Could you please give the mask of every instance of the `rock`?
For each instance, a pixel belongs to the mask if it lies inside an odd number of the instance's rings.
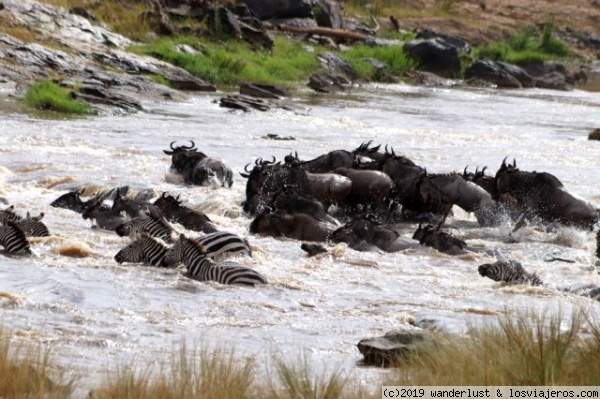
[[[326,253],[327,249],[321,245],[320,244],[302,243],[301,245],[301,249],[306,252],[309,257],[311,257],[317,255],[321,253]]]
[[[471,52],[471,45],[466,41],[462,39],[447,35],[438,33],[431,29],[426,28],[419,31],[415,37],[417,39],[438,39],[442,41],[448,45],[455,48],[459,51],[461,51],[467,54]]]
[[[383,367],[387,367],[396,365],[398,360],[415,351],[419,345],[425,343],[426,332],[418,328],[411,329],[407,328],[402,330],[389,332],[382,337],[370,338],[360,340],[357,346],[359,351],[364,357],[363,361],[365,365]]]
[[[438,38],[423,40],[414,40],[404,45],[404,50],[408,55],[417,60],[419,64],[419,69],[434,73],[444,77],[454,77],[459,73],[461,65],[458,51],[456,47],[449,45],[443,40]]]
[[[431,87],[447,87],[455,85],[455,81],[448,79],[443,78],[435,74],[429,72],[423,71],[408,71],[403,75],[406,77],[414,84],[419,85]]]
[[[325,93],[330,93],[341,92],[345,91],[350,86],[350,82],[343,77],[326,73],[319,74],[314,74],[310,76],[308,86],[309,87],[318,92]]]
[[[597,128],[590,133],[588,137],[589,140],[600,140],[600,128]],[[599,259],[600,257],[600,252],[597,252]],[[597,249],[597,251],[600,251],[600,245]],[[600,232],[598,236],[598,239],[600,239]]]
[[[325,0],[320,0],[318,5],[313,7],[315,20],[318,26],[321,26],[336,29],[340,29],[343,27],[342,10],[341,6],[337,1]]]
[[[323,67],[327,70],[329,74],[342,77],[351,82],[358,78],[358,74],[350,64],[335,54],[330,52],[322,53],[317,55],[317,58]]]
[[[247,112],[253,109],[261,111],[267,111],[273,108],[280,108],[288,110],[292,109],[287,105],[274,100],[264,99],[243,95],[239,95],[228,95],[219,99],[219,105],[222,107],[241,110]]]
[[[313,18],[312,8],[313,6],[313,2],[308,0],[245,0],[245,2],[248,7],[256,16],[262,20],[277,18]]]
[[[288,93],[283,90],[271,85],[261,84],[244,83],[240,85],[240,94],[249,96],[253,97],[264,98],[278,99],[282,97],[287,97]]]
[[[483,60],[479,60],[472,64],[465,72],[465,80],[480,80],[489,82],[494,84],[501,88],[511,88],[534,87],[534,80],[525,70],[515,65],[497,61]]]
[[[558,72],[552,72],[534,79],[535,87],[549,89],[566,91],[572,89],[573,87],[571,84],[567,83],[567,78],[565,75]]]

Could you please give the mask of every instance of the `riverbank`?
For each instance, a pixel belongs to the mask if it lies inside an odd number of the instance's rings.
[[[350,2],[345,9],[327,14],[343,21],[329,24],[337,28],[302,28],[315,33],[290,33],[287,26],[295,20],[286,20],[286,25],[274,25],[273,20],[258,22],[260,28],[247,28],[246,20],[227,11],[226,18],[250,44],[236,43],[226,25],[211,28],[210,17],[192,19],[191,12],[143,3],[127,8],[111,2],[83,7],[73,1],[51,0],[47,2],[64,7],[59,8],[30,0],[4,0],[0,12],[0,79],[7,83],[15,82],[18,97],[30,82],[49,78],[71,89],[74,97],[107,112],[140,110],[142,101],[182,100],[187,94],[214,90],[231,91],[242,82],[275,84],[290,90],[307,85],[318,92],[343,91],[356,83],[373,81],[386,82],[406,81],[412,84],[446,85],[461,83],[472,56],[452,48],[456,60],[450,69],[439,70],[429,68],[422,59],[416,63],[400,61],[406,52],[405,45],[422,31],[433,31],[444,41],[447,37],[466,40],[468,46],[483,45],[491,41],[506,40],[527,28],[540,29],[552,21],[552,36],[561,39],[576,56],[564,61],[559,82],[539,80],[541,87],[594,89],[597,85],[597,66],[594,61],[598,54],[594,47],[598,28],[594,24],[579,25],[575,31],[566,24],[570,21],[550,7],[543,18],[517,19],[520,13],[512,13],[512,19],[506,16],[506,9],[467,2],[450,2],[442,7],[436,2],[416,1],[390,7],[384,0],[370,8],[358,1]],[[530,86],[530,82],[516,82],[508,81],[509,87]],[[501,86],[507,83],[494,78],[487,83]],[[161,39],[156,34],[164,35],[165,23],[173,30]],[[558,70],[552,67],[540,73],[549,76]],[[385,13],[397,14],[395,26]],[[593,8],[585,18],[594,20],[596,14]],[[304,18],[302,24],[316,23],[312,18]],[[356,36],[374,44],[361,45]],[[331,52],[342,59],[331,62]],[[252,40],[248,39],[245,29],[253,33]],[[531,33],[531,40],[537,40],[538,33]],[[459,80],[450,83],[448,77]],[[431,74],[440,73],[443,79]]]

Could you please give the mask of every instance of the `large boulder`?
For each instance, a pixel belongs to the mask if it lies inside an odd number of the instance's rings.
[[[419,62],[419,69],[434,73],[446,77],[454,77],[459,73],[461,66],[459,52],[455,46],[450,45],[443,40],[438,38],[433,39],[419,40],[414,40],[404,45],[404,52]]]
[[[512,88],[533,87],[535,83],[533,78],[523,69],[515,65],[509,64],[504,62],[487,60],[478,60],[465,70],[465,79],[468,81],[484,81],[494,84],[500,88]]]
[[[315,2],[310,0],[246,0],[244,1],[250,10],[259,18],[263,20],[275,18],[312,18],[314,17],[312,9]]]
[[[588,137],[589,140],[600,140],[600,128],[597,128],[590,133]],[[597,249],[597,255],[600,259],[600,245],[599,245]],[[600,231],[597,237],[600,239]],[[599,240],[598,244],[600,244],[600,242]]]
[[[467,53],[471,53],[471,45],[466,41],[460,38],[444,34],[439,33],[431,29],[426,28],[421,30],[416,34],[415,38],[424,40],[429,39],[434,39],[436,38],[444,42],[448,45],[454,47],[458,50]]]
[[[362,362],[366,365],[382,367],[387,367],[396,365],[400,359],[407,356],[410,352],[414,352],[419,346],[424,343],[427,335],[427,331],[419,328],[408,328],[400,330],[389,332],[382,337],[368,338],[358,341],[357,348],[364,357]]]

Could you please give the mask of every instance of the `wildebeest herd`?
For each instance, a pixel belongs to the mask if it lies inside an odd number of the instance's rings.
[[[486,168],[452,173],[432,173],[405,156],[396,154],[392,147],[377,145],[367,142],[352,150],[335,150],[310,160],[301,160],[297,153],[291,153],[282,160],[259,158],[245,166],[240,175],[246,179],[245,198],[240,205],[248,219],[248,233],[266,236],[291,238],[304,242],[302,246],[310,255],[327,251],[326,245],[342,243],[357,251],[393,252],[428,246],[450,255],[481,251],[493,252],[493,248],[475,248],[442,229],[455,205],[474,216],[479,226],[489,227],[512,224],[515,230],[527,223],[547,225],[561,224],[589,230],[598,226],[599,211],[589,203],[567,192],[558,178],[546,172],[521,171],[514,160],[510,164],[504,159],[495,175],[486,175]],[[189,277],[202,281],[211,280],[226,284],[265,284],[268,280],[252,268],[226,259],[231,254],[252,256],[247,239],[221,229],[205,214],[182,204],[179,198],[164,192],[156,196],[130,196],[127,185],[102,191],[85,200],[79,190],[66,193],[52,202],[51,206],[69,209],[94,222],[96,227],[131,237],[133,241],[114,256],[117,263],[138,263],[159,267],[174,267],[183,262]],[[200,153],[193,142],[177,146],[172,142],[164,153],[171,156],[171,172],[179,176],[185,185],[214,185],[226,189],[233,185],[233,172],[223,161]],[[31,253],[28,237],[50,234],[41,221],[44,215],[20,217],[11,205],[0,212],[0,244],[8,254],[27,254]],[[494,267],[488,264],[479,266],[479,273],[498,281],[526,282],[539,285],[542,281],[507,261]],[[393,227],[399,224],[418,225],[411,237],[404,237]],[[173,224],[198,233],[197,237],[190,237],[178,231]]]

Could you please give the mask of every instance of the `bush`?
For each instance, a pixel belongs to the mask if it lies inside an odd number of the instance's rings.
[[[23,100],[27,106],[36,109],[58,111],[56,112],[75,114],[92,114],[93,111],[89,105],[75,101],[71,98],[70,91],[49,80],[43,80],[43,81],[32,84],[28,89]]]

